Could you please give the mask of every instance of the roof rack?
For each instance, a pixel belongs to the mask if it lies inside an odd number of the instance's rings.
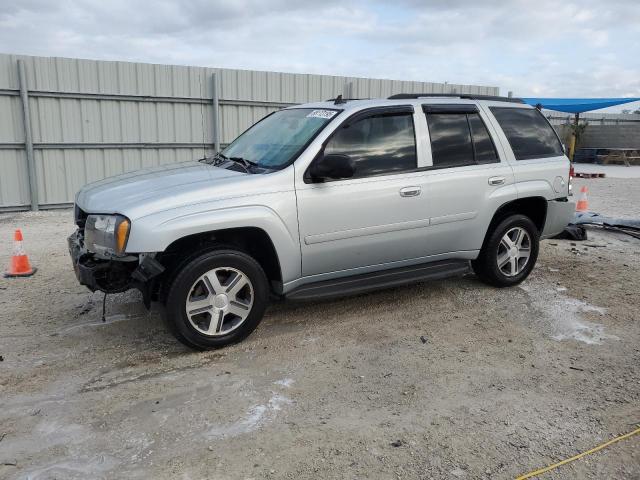
[[[338,97],[325,100],[327,102],[334,102],[339,99],[341,103],[345,103],[349,101],[369,100],[371,100],[371,98],[342,98],[342,95],[338,95]]]
[[[390,96],[387,98],[391,100],[410,99],[416,99],[428,97],[438,97],[467,99],[478,100],[488,100],[524,104],[525,102],[519,98],[474,94],[459,94],[451,93],[453,94],[433,93],[403,93]]]

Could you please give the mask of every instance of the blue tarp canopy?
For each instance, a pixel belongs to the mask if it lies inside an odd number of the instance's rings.
[[[533,106],[542,105],[543,108],[568,113],[581,113],[627,103],[636,101],[640,101],[640,98],[523,98],[522,100]]]

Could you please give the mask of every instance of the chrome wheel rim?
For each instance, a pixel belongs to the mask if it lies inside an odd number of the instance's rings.
[[[254,290],[252,284],[247,275],[237,269],[229,267],[219,267],[205,273],[195,281],[188,293],[185,306],[187,316],[192,326],[200,333],[212,337],[226,335],[240,327],[246,320],[251,311],[254,298]]]
[[[524,229],[520,227],[514,227],[507,231],[499,243],[497,255],[497,262],[498,268],[505,276],[512,277],[517,275],[523,271],[528,264],[531,253],[531,238],[528,232]]]

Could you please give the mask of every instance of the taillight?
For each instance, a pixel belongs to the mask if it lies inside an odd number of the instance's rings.
[[[570,163],[569,176],[568,185],[568,189],[569,195],[572,195],[572,180],[575,176],[575,172],[574,167],[572,163]]]

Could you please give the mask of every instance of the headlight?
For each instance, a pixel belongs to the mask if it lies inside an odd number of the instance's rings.
[[[91,252],[110,255],[121,255],[124,253],[130,229],[130,222],[126,217],[119,215],[88,215],[85,225],[85,247]]]

